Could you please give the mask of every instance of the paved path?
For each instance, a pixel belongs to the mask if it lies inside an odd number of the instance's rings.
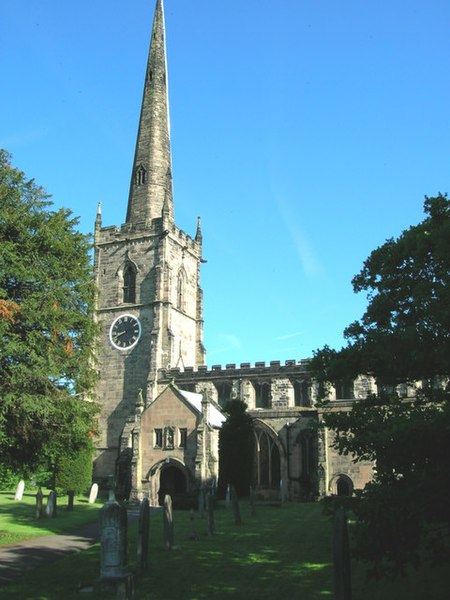
[[[36,537],[10,546],[0,546],[0,587],[17,579],[28,571],[71,554],[88,548],[99,541],[99,522],[93,522],[79,529],[65,532],[60,534]],[[128,512],[128,523],[138,518],[138,511],[133,510]]]

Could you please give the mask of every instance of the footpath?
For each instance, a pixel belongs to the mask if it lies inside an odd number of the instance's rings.
[[[0,547],[0,587],[14,581],[29,571],[64,557],[72,553],[87,549],[99,541],[99,522],[93,522],[79,529],[69,531],[54,535],[34,537],[12,545]]]
[[[27,572],[57,560],[73,553],[88,549],[92,545],[100,541],[100,532],[98,520],[77,529],[65,531],[59,534],[35,537],[9,546],[0,546],[0,587],[16,580]],[[128,524],[138,518],[138,511],[128,511]]]

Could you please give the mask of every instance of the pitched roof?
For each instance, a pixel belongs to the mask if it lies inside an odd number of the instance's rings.
[[[222,412],[216,405],[209,401],[208,412],[208,424],[213,427],[220,428],[226,419],[225,415]],[[180,390],[178,391],[188,403],[196,409],[200,414],[202,411],[202,401],[203,397],[202,394]]]

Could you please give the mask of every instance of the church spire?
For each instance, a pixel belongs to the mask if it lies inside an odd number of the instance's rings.
[[[157,0],[156,5],[143,96],[135,154],[131,179],[126,222],[132,225],[151,225],[152,219],[161,218],[164,209],[164,217],[173,220],[172,178],[167,73],[163,0]]]

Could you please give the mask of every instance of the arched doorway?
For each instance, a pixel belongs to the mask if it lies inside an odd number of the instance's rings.
[[[164,502],[164,498],[166,494],[170,495],[173,499],[177,495],[186,493],[187,487],[186,477],[183,471],[179,468],[172,465],[168,465],[161,470],[160,477],[160,486],[158,492],[158,502],[161,507]]]
[[[348,476],[342,473],[333,477],[330,482],[329,489],[332,494],[343,497],[348,497],[353,495],[354,486],[352,479]]]
[[[345,479],[341,477],[337,480],[336,487],[337,495],[340,496],[345,496],[347,497],[351,495],[350,486],[349,482]]]

